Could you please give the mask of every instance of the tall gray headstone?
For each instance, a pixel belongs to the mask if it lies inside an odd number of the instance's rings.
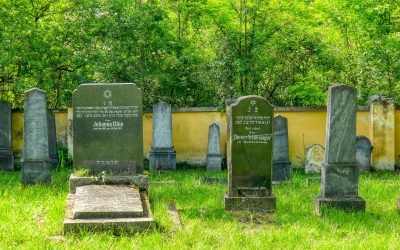
[[[47,108],[46,92],[36,87],[25,92],[24,115],[24,142],[22,166],[22,184],[34,184],[39,183],[50,184],[51,180],[51,166],[49,156],[48,131]]]
[[[208,144],[207,165],[207,170],[210,171],[221,171],[222,158],[220,148],[220,129],[218,124],[214,123],[213,124],[209,126],[208,140]]]
[[[49,156],[51,163],[51,168],[54,169],[57,167],[58,163],[58,153],[57,148],[56,129],[55,117],[54,115],[50,110],[48,113],[48,134],[49,152]]]
[[[290,179],[291,173],[291,163],[289,157],[289,153],[288,130],[288,125],[287,118],[279,115],[274,118],[274,129],[273,160],[272,181],[282,181]]]
[[[81,84],[73,93],[73,164],[75,169],[84,168],[88,169],[93,173],[97,173],[105,171],[108,175],[131,175],[138,174],[143,172],[143,132],[142,109],[142,94],[140,89],[133,83],[93,83],[91,84]]]
[[[326,135],[325,159],[321,175],[321,194],[314,199],[315,210],[319,215],[321,206],[334,207],[347,211],[356,210],[361,211],[365,211],[365,201],[358,196],[358,183],[359,171],[356,160],[356,114],[357,104],[356,100],[357,96],[355,88],[344,85],[334,85],[329,87],[328,94],[329,94],[328,105]]]
[[[276,206],[276,199],[272,192],[272,171],[273,125],[273,106],[269,104],[265,98],[257,96],[244,96],[231,103],[227,102],[227,123],[228,127],[227,142],[228,186],[228,193],[224,195],[225,200],[224,204],[226,210],[247,210],[271,212],[275,210]]]
[[[370,141],[367,137],[363,136],[357,136],[356,139],[356,143],[357,147],[356,156],[358,166],[360,171],[364,171],[367,172],[371,171],[371,155],[373,150],[373,146],[372,146]]]
[[[11,108],[11,104],[8,102],[0,100],[0,170],[7,171],[14,171],[14,158],[12,148],[12,123]]]
[[[152,146],[151,150],[149,154],[149,162],[151,170],[176,170],[176,152],[174,149],[172,142],[172,122],[171,105],[164,102],[159,102],[153,106],[153,127]]]
[[[322,146],[318,144],[314,144],[312,145],[306,149],[305,156],[305,172],[308,173],[321,173],[321,171],[324,161],[325,152],[325,148]]]

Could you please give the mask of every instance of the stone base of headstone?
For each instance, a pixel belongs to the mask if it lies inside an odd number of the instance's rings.
[[[58,164],[58,156],[50,156],[50,160],[51,168],[53,169],[57,168]]]
[[[147,198],[148,176],[144,175],[136,176],[110,176],[101,178],[97,177],[81,177],[71,176],[70,181],[70,190],[67,201],[66,216],[64,222],[64,233],[78,233],[82,231],[90,231],[95,232],[110,231],[118,234],[119,232],[132,233],[136,233],[141,232],[151,227],[154,222],[152,216],[148,196]],[[108,183],[112,185],[104,185]]]
[[[267,196],[263,197],[232,197],[227,194],[225,194],[224,199],[224,204],[225,210],[231,211],[235,211],[246,210],[253,211],[274,212],[276,209],[276,199],[274,195]]]
[[[314,202],[314,209],[316,213],[316,214],[320,215],[321,213],[321,208],[323,207],[330,208],[334,208],[349,212],[356,211],[364,212],[366,207],[366,203],[365,200],[360,197],[342,198],[344,197],[323,197],[319,195],[315,197]]]
[[[14,169],[14,159],[13,152],[11,148],[0,148],[0,170],[5,171],[13,171]]]
[[[291,176],[291,162],[289,161],[273,161],[272,180],[273,181],[280,181],[289,180]]]
[[[222,170],[221,165],[222,167],[222,156],[220,155],[207,155],[207,171],[220,171]]]
[[[176,152],[173,147],[169,148],[152,148],[150,152],[149,153],[149,164],[150,170],[167,171],[175,171],[176,169]]]
[[[22,163],[22,183],[25,185],[41,183],[44,184],[50,184],[51,182],[51,165],[50,161],[34,160],[23,160]]]

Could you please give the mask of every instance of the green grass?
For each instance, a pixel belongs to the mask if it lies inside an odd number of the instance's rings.
[[[397,211],[396,202],[400,194],[400,176],[392,173],[371,173],[360,175],[360,196],[367,200],[367,208],[365,213],[345,213],[338,211],[330,211],[321,218],[313,214],[313,197],[319,193],[319,183],[307,184],[304,179],[309,176],[295,171],[291,182],[273,186],[273,190],[277,198],[277,212],[262,219],[255,217],[248,213],[240,213],[240,218],[224,211],[223,206],[223,195],[227,187],[221,184],[207,185],[199,185],[197,179],[201,176],[216,176],[225,177],[227,173],[209,173],[202,171],[190,170],[161,174],[151,173],[149,195],[151,200],[156,226],[145,233],[132,236],[114,236],[109,233],[73,235],[62,236],[62,230],[68,187],[69,171],[52,172],[52,185],[22,187],[19,172],[9,173],[0,172],[0,249],[137,249],[185,249],[189,248],[202,249],[302,249],[306,248],[333,249],[353,248],[358,249],[400,249],[400,216]],[[169,217],[166,205],[171,202],[175,202],[182,222],[182,229],[175,229]]]

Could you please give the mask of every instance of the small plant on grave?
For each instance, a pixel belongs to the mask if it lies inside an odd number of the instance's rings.
[[[87,168],[77,168],[79,169],[75,169],[73,174],[78,177],[88,177],[92,174],[90,174],[90,170]]]
[[[63,147],[62,147],[57,150],[59,160],[57,168],[58,170],[65,169],[71,169],[72,167],[72,157],[69,153],[67,148]]]
[[[103,183],[104,185],[105,183],[105,181],[108,175],[106,171],[101,171],[100,173],[100,177]]]

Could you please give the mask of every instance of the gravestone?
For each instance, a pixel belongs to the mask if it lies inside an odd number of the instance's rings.
[[[356,143],[357,147],[356,156],[357,163],[360,171],[363,171],[367,172],[371,171],[371,154],[373,150],[373,148],[370,141],[367,137],[363,136],[357,136],[356,139]]]
[[[149,160],[150,170],[176,170],[176,152],[174,149],[172,142],[172,122],[171,105],[164,102],[159,102],[153,106],[153,118],[152,147],[149,153]]]
[[[57,147],[56,128],[55,117],[53,113],[49,111],[48,114],[48,134],[49,152],[49,156],[51,164],[51,168],[54,169],[57,167],[58,163],[58,154]]]
[[[95,176],[79,177],[71,174],[70,181],[70,190],[67,201],[66,217],[64,221],[64,232],[79,232],[83,230],[96,231],[131,232],[136,233],[147,229],[153,221],[147,196],[148,179],[147,175],[140,175],[143,171],[143,129],[142,106],[142,94],[135,84],[129,83],[117,83],[113,84],[96,83],[92,84],[81,84],[73,93],[73,152],[74,168],[88,168],[92,174],[98,174]]]
[[[272,193],[272,165],[273,131],[273,106],[269,104],[266,99],[258,96],[245,96],[238,99],[232,103],[227,103],[227,115],[228,135],[227,144],[228,178],[228,192],[225,196],[225,210],[246,210],[271,212],[275,210],[276,205],[276,201],[275,197]]]
[[[208,143],[207,165],[207,170],[210,171],[221,171],[222,158],[220,150],[220,131],[219,127],[220,126],[215,123],[213,123],[213,124],[209,126]]]
[[[308,173],[321,173],[321,170],[324,162],[325,154],[325,148],[322,146],[318,144],[314,144],[312,145],[306,149],[305,156],[305,172]]]
[[[274,118],[274,125],[273,156],[273,160],[272,181],[280,181],[289,180],[291,175],[291,163],[289,157],[289,153],[288,130],[288,123],[286,118],[279,115]]]
[[[112,84],[97,83],[93,84],[81,84],[73,93],[73,161],[74,169],[87,168],[93,173],[105,172],[112,175],[131,175],[143,172],[143,147],[142,96],[141,92],[134,84],[122,83]]]
[[[8,102],[0,100],[0,170],[7,171],[14,171],[14,158],[12,148],[12,125],[11,104]]]
[[[354,210],[359,211],[365,211],[365,201],[358,196],[358,183],[359,171],[356,160],[356,114],[357,104],[356,100],[357,96],[355,88],[344,85],[334,85],[329,87],[328,92],[329,96],[328,103],[325,157],[321,175],[321,194],[315,197],[314,203],[317,214],[320,214],[320,206],[333,207],[348,211]]]
[[[39,183],[50,184],[51,180],[51,166],[49,156],[48,131],[47,114],[47,107],[46,92],[37,88],[33,88],[25,92],[24,113],[24,143],[22,165],[22,184],[34,184]]]

